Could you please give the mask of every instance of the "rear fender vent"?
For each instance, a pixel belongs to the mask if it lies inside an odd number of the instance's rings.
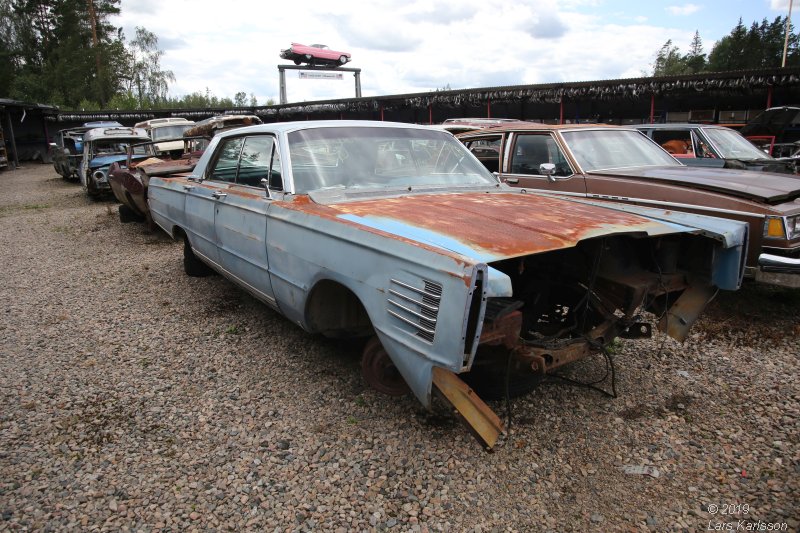
[[[388,313],[411,327],[414,334],[430,343],[434,341],[436,325],[442,293],[442,285],[428,280],[421,280],[422,288],[411,285],[392,278],[387,301],[389,305],[387,309]]]

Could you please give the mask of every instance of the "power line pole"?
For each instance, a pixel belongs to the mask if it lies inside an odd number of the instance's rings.
[[[781,68],[785,67],[786,63],[787,55],[788,44],[791,21],[791,15],[793,0],[789,0],[789,10],[786,22],[785,35],[785,40],[784,44],[782,61]]]

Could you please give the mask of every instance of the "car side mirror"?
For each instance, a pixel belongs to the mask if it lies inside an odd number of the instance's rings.
[[[539,174],[548,176],[548,181],[555,182],[555,168],[556,170],[555,164],[551,163],[542,163],[539,167]]]

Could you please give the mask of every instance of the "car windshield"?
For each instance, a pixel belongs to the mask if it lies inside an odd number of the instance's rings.
[[[192,127],[192,124],[183,124],[179,125],[164,126],[156,128],[152,128],[150,133],[152,140],[157,141],[182,139],[183,133],[187,130]]]
[[[91,151],[94,156],[101,156],[123,154],[127,154],[128,146],[130,144],[130,140],[126,139],[110,139],[106,140],[100,140],[94,141]],[[134,142],[141,142],[141,139],[135,139]]]
[[[413,128],[361,127],[325,127],[290,132],[288,136],[291,165],[296,191],[300,193],[327,188],[383,188],[445,186],[492,186],[498,183],[496,178],[455,139],[445,132]]]
[[[732,130],[721,128],[705,128],[704,131],[709,138],[718,149],[722,157],[728,159],[752,160],[759,159],[771,159],[768,155],[760,150],[737,132]]]
[[[575,158],[584,171],[591,171],[605,169],[645,166],[683,166],[664,150],[638,131],[607,129],[567,131],[563,132],[563,136]]]

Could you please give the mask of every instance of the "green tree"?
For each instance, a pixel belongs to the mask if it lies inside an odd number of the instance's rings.
[[[696,31],[694,36],[690,45],[689,51],[683,58],[687,73],[697,73],[703,71],[706,65],[706,56],[703,50],[702,40],[701,39],[698,31]]]
[[[747,29],[740,19],[736,27],[726,36],[716,43],[709,55],[707,70],[714,71],[752,69],[780,67],[782,58],[787,17],[777,17],[771,24],[764,18],[760,24],[755,22]],[[789,41],[787,55],[787,66],[800,66],[800,51],[798,47],[800,39],[790,23],[789,32]]]
[[[658,52],[653,67],[653,76],[667,76],[683,74],[687,72],[687,66],[677,46],[674,46],[671,39],[664,44]]]
[[[13,80],[16,76],[19,66],[17,44],[17,33],[14,14],[10,0],[0,0],[0,65],[4,65],[0,70],[0,95],[10,95]]]
[[[246,92],[242,91],[235,93],[234,99],[234,103],[236,107],[243,107],[247,105],[247,96]]]
[[[175,81],[175,76],[171,70],[162,70],[160,60],[164,52],[158,48],[158,36],[142,27],[135,27],[135,37],[131,42],[127,49],[125,65],[127,73],[122,76],[125,81],[125,92],[136,96],[140,108],[147,108],[157,106],[166,102],[169,89],[169,83]]]
[[[83,101],[92,101],[104,104],[118,89],[119,63],[117,59],[124,50],[119,31],[108,22],[110,16],[119,13],[118,0],[4,0],[7,13],[2,24],[5,48],[12,50],[14,61],[10,70],[9,95],[17,99],[45,102],[74,108]]]

